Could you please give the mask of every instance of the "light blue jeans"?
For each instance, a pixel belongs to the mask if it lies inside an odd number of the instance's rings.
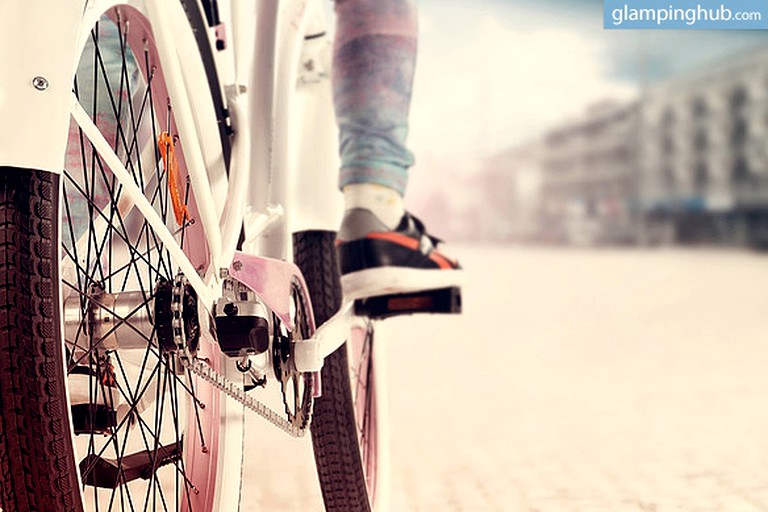
[[[341,188],[348,184],[371,183],[383,185],[404,194],[407,181],[407,171],[414,161],[413,154],[406,146],[408,119],[417,48],[417,18],[415,6],[410,0],[336,0],[337,27],[334,45],[333,76],[333,91],[335,111],[340,132],[339,148],[341,163],[339,183]],[[105,71],[113,89],[126,95],[129,89],[135,93],[139,75],[135,61],[129,57],[127,77],[120,77],[121,64],[120,43],[115,25],[105,18],[99,28],[100,49]],[[114,110],[106,95],[99,96],[96,105],[91,104],[95,80],[104,81],[104,76],[99,73],[95,76],[91,73],[78,73],[78,85],[81,98],[95,116],[96,122],[107,134],[108,140],[118,142]],[[68,156],[74,160],[81,158],[78,152]],[[84,64],[90,67],[90,57]]]
[[[336,0],[337,28],[334,44],[333,81],[334,105],[340,133],[339,149],[341,158],[340,187],[351,184],[372,183],[385,186],[404,194],[407,182],[407,171],[414,161],[413,153],[406,147],[409,113],[417,47],[417,18],[415,6],[410,0]]]

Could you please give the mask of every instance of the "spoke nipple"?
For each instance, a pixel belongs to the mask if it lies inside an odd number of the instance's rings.
[[[204,410],[206,407],[205,403],[201,402],[199,402],[199,407]]]
[[[199,495],[200,493],[199,489],[195,487],[193,487],[193,492],[195,495]]]
[[[209,453],[209,448],[205,445],[203,445],[202,448],[202,453],[206,454]]]

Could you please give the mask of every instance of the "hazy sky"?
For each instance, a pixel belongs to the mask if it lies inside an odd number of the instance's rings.
[[[441,0],[420,0],[421,23],[420,57],[413,103],[411,142],[418,155],[453,154],[466,156],[492,153],[530,138],[567,117],[576,115],[591,103],[608,98],[631,98],[642,81],[650,82],[697,67],[712,63],[742,49],[768,43],[765,31],[631,30],[603,30],[602,25],[602,2],[583,0],[516,1],[486,0],[445,1]]]

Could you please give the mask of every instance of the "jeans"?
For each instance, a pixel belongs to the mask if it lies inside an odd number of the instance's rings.
[[[407,182],[407,171],[414,161],[413,153],[406,147],[408,119],[417,49],[417,18],[415,6],[410,0],[336,0],[337,30],[334,43],[333,78],[333,91],[335,111],[340,133],[339,147],[341,162],[339,188],[350,184],[371,183],[382,185],[404,194]]]

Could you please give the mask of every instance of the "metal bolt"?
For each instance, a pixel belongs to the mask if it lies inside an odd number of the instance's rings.
[[[32,83],[35,88],[40,91],[44,91],[49,87],[49,83],[47,79],[41,76],[35,76],[37,77],[33,78]]]
[[[239,271],[242,270],[243,265],[241,261],[234,261],[232,266],[235,271]]]

